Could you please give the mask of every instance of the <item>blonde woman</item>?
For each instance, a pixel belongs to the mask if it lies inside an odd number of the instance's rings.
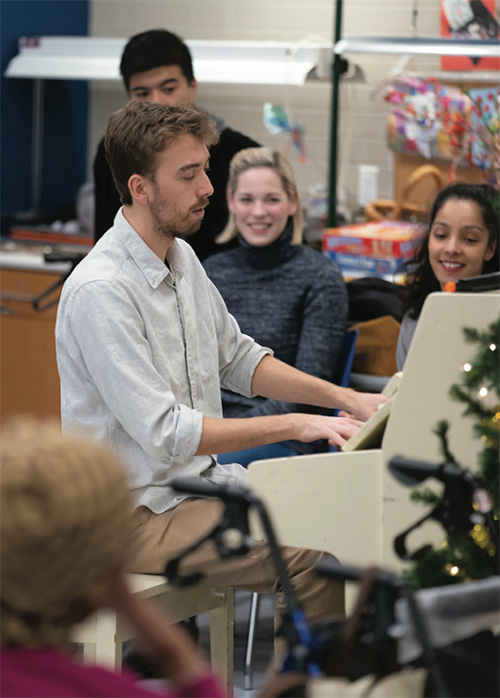
[[[231,161],[227,194],[230,214],[228,224],[217,241],[224,244],[237,237],[239,244],[237,248],[214,255],[204,262],[205,270],[220,292],[230,312],[236,319],[242,331],[252,337],[260,344],[271,348],[277,358],[309,374],[331,381],[334,375],[339,351],[346,324],[348,303],[345,285],[337,265],[319,253],[302,244],[302,213],[293,168],[280,152],[264,148],[248,148],[237,153]],[[223,389],[224,417],[246,417],[281,414],[302,411],[329,414],[326,410],[261,397],[250,398]],[[238,462],[245,466],[265,453],[265,457],[315,452],[324,448],[323,442],[305,443],[290,441],[226,454],[219,457],[220,462]]]

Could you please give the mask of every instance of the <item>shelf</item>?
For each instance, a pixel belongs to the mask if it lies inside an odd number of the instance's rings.
[[[186,41],[193,57],[194,73],[198,82],[205,83],[292,85],[303,85],[307,79],[329,79],[333,44],[326,43],[233,41],[193,41]],[[19,53],[10,61],[4,77],[15,78],[100,80],[121,81],[119,69],[120,58],[127,39],[114,39],[94,37],[76,37],[21,37],[19,41]]]
[[[421,71],[412,71],[404,70],[403,76],[415,77],[424,80],[431,77],[440,82],[447,83],[454,83],[458,84],[465,83],[469,85],[472,83],[482,83],[498,85],[499,81],[497,72],[493,70],[487,71],[463,71],[433,70],[423,72]]]
[[[392,37],[346,37],[336,42],[334,49],[335,54],[362,53],[372,53],[452,56],[485,57],[500,57],[500,39],[475,39]]]

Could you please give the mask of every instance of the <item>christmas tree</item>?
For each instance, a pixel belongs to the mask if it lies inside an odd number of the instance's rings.
[[[477,345],[476,355],[463,365],[461,380],[450,387],[450,397],[466,405],[463,414],[474,418],[474,434],[482,443],[475,474],[490,497],[493,524],[498,532],[499,508],[500,439],[500,319],[493,323],[483,332],[468,327],[463,330],[466,342]],[[467,535],[448,535],[440,548],[428,550],[421,559],[414,561],[406,574],[407,581],[416,588],[432,587],[484,578],[498,573],[498,552],[495,548],[489,529],[480,514]],[[450,451],[447,438],[449,423],[443,420],[436,426],[435,433],[440,440],[442,454],[445,461],[466,467],[473,464],[460,464]],[[410,498],[434,507],[439,503],[440,497],[430,490],[414,491]]]

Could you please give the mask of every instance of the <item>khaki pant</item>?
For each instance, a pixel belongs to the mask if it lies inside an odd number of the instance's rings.
[[[160,574],[164,573],[166,563],[212,530],[220,520],[224,504],[220,501],[190,498],[182,501],[178,506],[159,515],[153,513],[146,507],[139,507],[134,514],[134,544],[130,570],[134,572]],[[213,543],[210,539],[183,560],[179,570],[182,575],[203,572],[205,582],[211,585],[219,585],[263,593],[277,593],[276,622],[283,610],[285,600],[278,581],[267,543],[257,542],[245,556],[221,560]],[[294,547],[281,547],[282,553],[293,585],[308,619],[313,622],[326,615],[344,613],[344,592],[343,585],[319,576],[313,570],[314,565],[328,554]]]

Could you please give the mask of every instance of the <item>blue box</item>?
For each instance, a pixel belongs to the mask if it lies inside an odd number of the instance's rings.
[[[323,254],[336,262],[345,275],[349,275],[349,272],[354,272],[358,277],[361,271],[368,275],[385,276],[403,272],[403,265],[406,260],[402,257],[380,258],[362,255],[355,255],[346,253],[324,250]]]

